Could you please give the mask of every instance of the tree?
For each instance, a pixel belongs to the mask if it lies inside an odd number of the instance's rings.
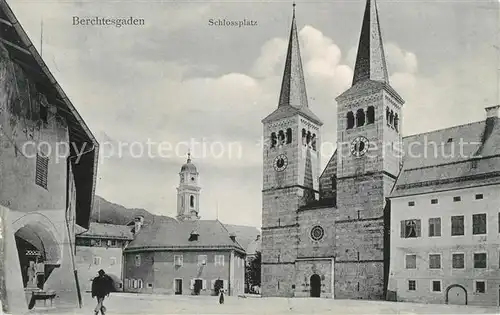
[[[257,251],[255,257],[251,258],[248,263],[246,267],[246,276],[247,288],[249,289],[254,286],[260,286],[261,284],[261,253]]]

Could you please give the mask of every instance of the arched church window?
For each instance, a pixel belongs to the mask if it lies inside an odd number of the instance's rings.
[[[316,151],[316,136],[317,135],[313,134],[311,140],[311,145],[313,150]]]
[[[388,125],[390,125],[390,111],[389,107],[386,107],[386,120]]]
[[[365,114],[363,109],[358,109],[356,115],[356,125],[357,127],[362,126],[365,124]]]
[[[369,106],[367,112],[367,124],[373,124],[375,119],[375,115],[374,108],[373,106]]]
[[[278,141],[279,145],[283,145],[285,142],[285,135],[283,131],[281,129],[278,134]]]
[[[307,133],[306,139],[306,143],[309,147],[311,140],[311,133],[309,130]]]
[[[396,131],[399,131],[399,119],[398,114],[395,114],[394,119],[394,127]]]
[[[193,208],[194,208],[195,204],[195,198],[192,194],[190,197],[190,207]]]
[[[292,129],[290,128],[288,128],[286,132],[286,143],[288,144],[292,143]]]
[[[306,130],[304,129],[302,129],[302,144],[305,145],[306,145]]]
[[[275,132],[271,133],[271,148],[272,148],[276,147],[277,141],[277,137]]]
[[[389,123],[392,127],[394,124],[394,113],[391,109],[389,119]]]
[[[352,129],[354,126],[355,121],[353,112],[349,111],[347,114],[347,129]]]

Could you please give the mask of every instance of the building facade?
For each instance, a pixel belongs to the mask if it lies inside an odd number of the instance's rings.
[[[117,291],[123,291],[122,270],[123,272],[123,250],[134,238],[132,231],[133,227],[125,225],[117,225],[102,223],[92,222],[88,231],[76,236],[76,263],[79,273],[80,285],[83,291],[91,291],[92,280],[96,277],[99,270],[102,269],[114,280],[114,286]],[[140,225],[136,225],[135,229],[140,231]],[[139,217],[137,222],[141,222]]]
[[[262,296],[303,296],[382,300],[390,294],[403,301],[451,303],[453,299],[479,305],[497,305],[499,300],[498,205],[498,154],[500,129],[498,125],[498,106],[488,108],[485,121],[407,137],[402,137],[404,99],[390,86],[376,1],[367,0],[362,25],[351,87],[337,97],[337,149],[321,174],[318,173],[322,122],[309,107],[302,66],[294,11],[278,107],[262,121],[265,143],[263,154],[262,271]],[[429,139],[446,148],[463,140],[466,144],[467,157],[457,157],[461,151],[457,147],[454,155],[447,151],[436,150],[432,156],[414,155],[412,150],[430,151],[422,143]],[[451,234],[449,228],[461,223],[466,234],[460,236]],[[440,236],[429,236],[428,226],[432,226],[432,233],[444,233]],[[402,231],[409,228],[413,234],[408,239]],[[462,203],[452,201],[461,198]]]
[[[217,220],[201,220],[199,216],[199,204],[198,199],[201,190],[199,184],[199,174],[196,167],[189,156],[187,161],[181,168],[179,186],[177,190],[178,201],[177,210],[177,220],[162,221],[158,220],[144,226],[129,245],[124,249],[124,292],[173,294],[180,295],[217,295],[220,289],[224,289],[228,295],[244,294],[245,258],[245,250],[238,241],[237,234],[229,230],[224,224]]]
[[[88,228],[94,193],[98,151],[98,143],[43,61],[6,2],[2,0],[0,4],[0,20],[3,30],[0,36],[0,141],[2,148],[0,152],[0,202],[5,245],[3,255],[7,258],[2,269],[5,288],[1,288],[2,304],[5,311],[21,311],[26,308],[25,293],[29,296],[32,290],[55,291],[63,302],[78,305],[80,295],[78,285],[76,267],[74,263],[75,242],[74,231],[77,225],[83,228]]]

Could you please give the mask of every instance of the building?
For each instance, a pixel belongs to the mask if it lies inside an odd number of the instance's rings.
[[[199,214],[200,208],[199,199],[200,193],[199,174],[189,155],[187,161],[181,168],[180,174],[180,183],[177,189],[177,220],[156,221],[145,225],[130,244],[124,249],[124,291],[129,292],[175,294],[182,295],[216,295],[219,288],[224,288],[228,295],[244,294],[245,250],[239,243],[236,233],[230,231],[224,224],[217,220],[201,220]]]
[[[122,271],[123,263],[123,249],[135,238],[132,229],[139,231],[143,221],[143,217],[137,218],[135,227],[124,225],[118,225],[94,222],[90,223],[89,230],[76,236],[76,262],[79,274],[80,284],[83,291],[91,291],[92,280],[96,277],[99,270],[103,269],[114,281],[116,291],[123,291]]]
[[[416,143],[421,145],[413,145],[413,151],[405,157],[404,165],[391,196],[391,256],[389,289],[395,292],[398,300],[415,302],[460,304],[500,306],[500,152],[500,131],[499,106],[487,108],[487,119],[483,121],[403,138],[407,148]],[[414,158],[426,154],[426,159]]]
[[[499,252],[497,186],[481,187],[487,184],[497,184],[498,168],[496,161],[498,146],[497,107],[489,108],[487,121],[403,138],[401,133],[403,100],[389,82],[376,1],[367,0],[361,30],[352,86],[337,97],[337,149],[321,173],[319,167],[322,122],[309,108],[302,67],[294,12],[278,107],[262,121],[266,146],[263,152],[262,270],[262,296],[302,296],[380,300],[396,291],[399,300],[449,303],[448,296],[467,293],[470,302],[497,305]],[[448,158],[444,155],[433,159],[411,156],[412,143],[421,141],[427,137],[449,145],[463,139],[478,142],[467,148],[468,158]],[[466,226],[464,236],[452,236],[447,223]],[[466,271],[451,269],[453,256],[458,267],[464,261]],[[443,237],[428,237],[428,223],[436,234],[438,229]],[[404,224],[405,232],[410,227],[414,236],[400,238]],[[440,231],[437,222],[447,222]],[[409,265],[417,268],[405,269],[405,258]],[[461,197],[462,203],[452,200]],[[476,195],[484,198],[476,201]],[[433,287],[439,292],[431,292]]]
[[[58,301],[78,305],[80,294],[78,284],[78,275],[74,262],[75,242],[74,231],[76,227],[88,228],[91,208],[93,202],[97,167],[98,143],[48,68],[23,29],[5,0],[0,0],[0,22],[2,29],[0,37],[0,143],[2,148],[0,152],[0,201],[3,249],[2,256],[6,258],[1,269],[4,288],[0,288],[4,310],[17,313],[26,309],[25,290],[28,297],[33,290],[55,291],[59,297]]]

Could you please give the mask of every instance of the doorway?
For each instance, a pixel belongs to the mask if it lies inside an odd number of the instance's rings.
[[[321,293],[321,279],[319,275],[315,274],[313,274],[310,279],[310,296],[313,297],[320,297]]]
[[[194,295],[199,295],[201,290],[202,290],[203,280],[199,279],[195,279],[194,286]]]
[[[175,295],[182,295],[182,279],[175,279],[175,285],[174,292],[175,290]]]
[[[448,287],[446,291],[446,302],[447,304],[458,305],[467,305],[468,301],[467,300],[467,292],[466,290],[463,286],[456,284]]]

